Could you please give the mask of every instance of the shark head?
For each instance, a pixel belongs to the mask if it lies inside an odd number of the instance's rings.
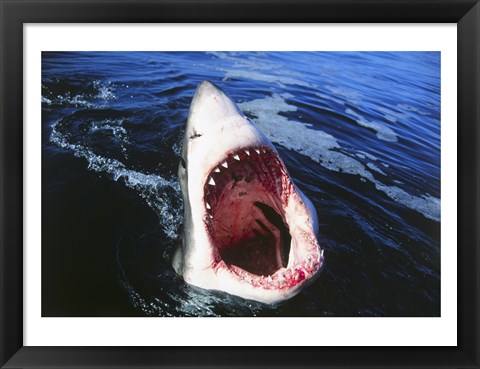
[[[173,266],[186,282],[202,288],[222,291],[245,298],[267,303],[276,303],[294,296],[317,275],[323,263],[323,252],[317,241],[318,222],[315,208],[305,195],[296,187],[277,151],[265,135],[261,133],[239,109],[229,96],[211,82],[205,81],[198,86],[192,101],[184,137],[178,174],[184,201],[184,228],[181,246],[174,255]]]

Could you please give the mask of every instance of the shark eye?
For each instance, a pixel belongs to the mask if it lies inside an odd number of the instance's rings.
[[[183,168],[186,169],[186,163],[184,159],[182,158],[181,157],[181,161],[180,161]]]

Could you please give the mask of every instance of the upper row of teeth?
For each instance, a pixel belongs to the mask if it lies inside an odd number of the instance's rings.
[[[218,173],[221,172],[220,166],[225,168],[226,169],[228,168],[228,164],[226,159],[219,166],[214,169],[214,172]],[[254,150],[259,156],[261,152],[262,153],[264,154],[268,151],[265,149],[261,149],[255,148]],[[216,184],[213,178],[214,177],[210,177],[208,183],[210,185],[215,186]],[[233,154],[232,156],[235,160],[240,161],[242,160],[238,154]],[[244,151],[249,157],[250,155],[250,150],[248,149],[244,149]],[[275,162],[280,163],[279,159],[275,156]]]

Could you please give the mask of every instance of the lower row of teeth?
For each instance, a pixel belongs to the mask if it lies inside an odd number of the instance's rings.
[[[241,280],[254,286],[255,287],[262,287],[266,289],[276,289],[289,286],[305,280],[307,276],[312,274],[320,267],[323,262],[324,256],[324,250],[322,250],[319,258],[315,261],[313,257],[309,256],[304,262],[302,266],[296,266],[291,269],[287,269],[281,272],[276,272],[275,274],[267,276],[256,276],[236,267],[234,270]]]

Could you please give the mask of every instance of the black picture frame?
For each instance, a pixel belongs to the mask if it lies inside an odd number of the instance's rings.
[[[0,364],[2,368],[105,368],[109,367],[136,368],[202,367],[241,368],[366,367],[419,368],[424,367],[479,368],[479,211],[479,132],[480,9],[479,0],[387,0],[379,1],[357,0],[242,1],[208,0],[188,1],[180,0],[98,1],[88,0],[72,1],[32,0],[26,1],[0,0],[1,27],[0,126],[1,149],[0,174],[1,213],[0,318]],[[244,23],[391,23],[456,23],[458,28],[458,295],[458,345],[454,347],[96,347],[35,347],[23,346],[23,128],[23,23],[142,23],[146,22]]]

